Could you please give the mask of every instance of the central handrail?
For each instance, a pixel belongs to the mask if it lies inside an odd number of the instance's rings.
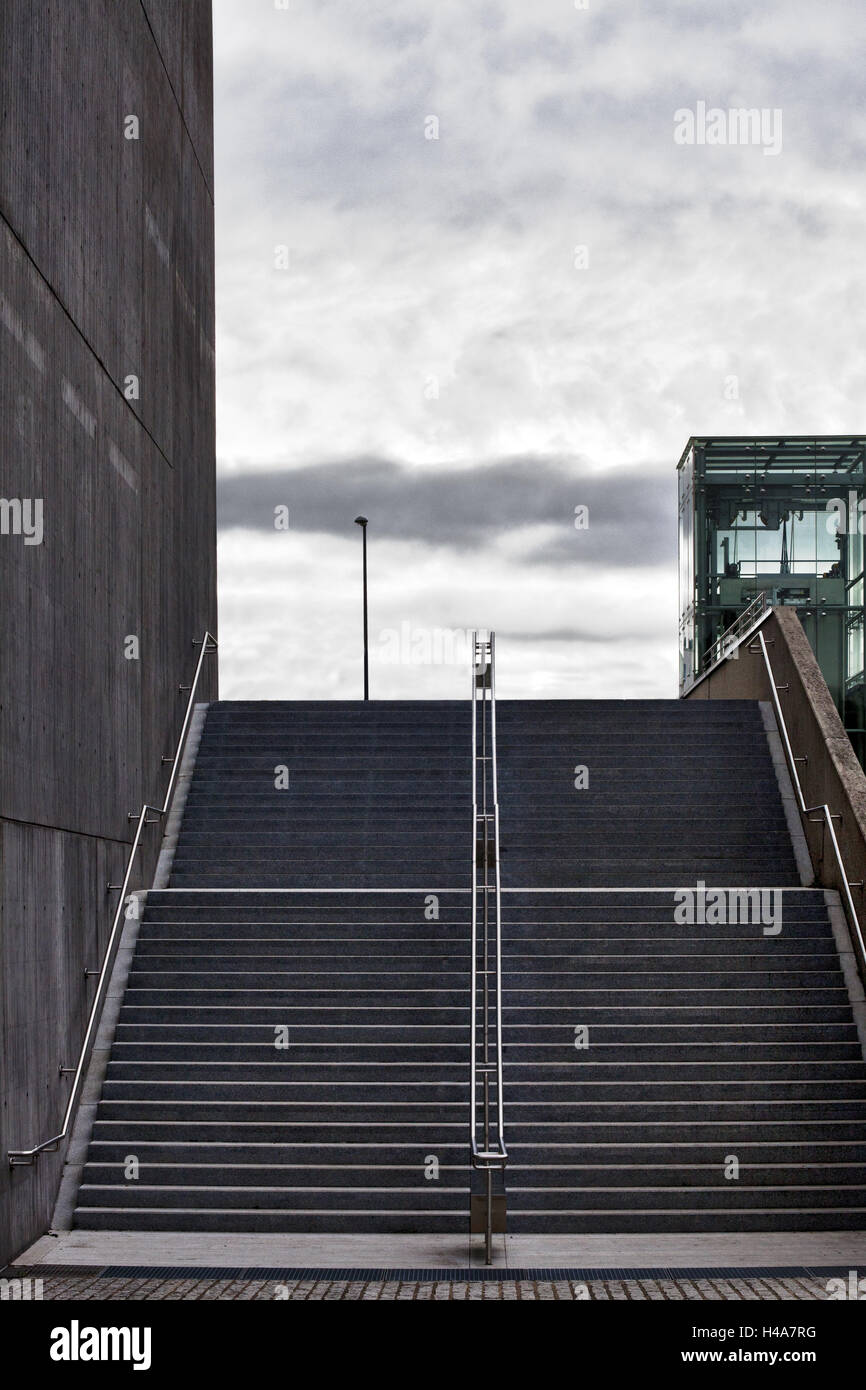
[[[472,833],[470,1011],[470,1146],[472,1167],[486,1173],[486,1263],[492,1264],[493,1170],[505,1168],[507,1157],[504,1136],[502,1041],[501,936],[501,896],[495,700],[495,633],[484,639],[473,633],[472,712],[473,818]],[[479,898],[482,910],[481,981],[479,989]],[[491,1090],[495,1091],[495,1134],[491,1113]],[[481,1021],[481,1063],[478,1059],[478,1015]],[[478,1107],[481,1111],[483,1138],[478,1142]],[[479,882],[479,861],[483,872]]]
[[[142,804],[123,879],[120,885],[109,884],[109,889],[120,888],[120,893],[103,959],[96,990],[90,1010],[72,1086],[65,1110],[62,1126],[58,1134],[28,1150],[10,1150],[7,1155],[10,1167],[31,1165],[41,1152],[55,1151],[60,1143],[67,1137],[80,1093],[103,1003],[105,990],[113,962],[131,878],[144,827],[157,822],[148,815],[152,812],[158,821],[169,813],[176,786],[181,759],[193,712],[196,693],[205,657],[218,649],[217,640],[206,630],[202,639],[193,643],[202,646],[190,687],[180,686],[179,691],[190,690],[181,730],[173,756],[162,761],[171,763],[171,772],[163,805],[157,808],[147,803]]]

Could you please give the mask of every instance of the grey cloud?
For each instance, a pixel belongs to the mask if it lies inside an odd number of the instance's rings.
[[[606,475],[587,472],[580,462],[521,457],[461,469],[420,466],[409,468],[385,459],[361,458],[285,470],[247,470],[221,478],[219,486],[219,527],[224,531],[237,527],[273,531],[275,505],[289,506],[292,529],[345,536],[350,532],[354,516],[361,510],[370,517],[372,534],[465,551],[526,527],[549,526],[556,531],[524,558],[536,563],[641,565],[671,563],[675,555],[676,491],[673,468],[666,475],[649,469],[612,472]],[[589,527],[583,531],[574,529],[575,506],[589,507]]]

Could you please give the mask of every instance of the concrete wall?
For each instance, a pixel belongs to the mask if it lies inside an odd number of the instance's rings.
[[[126,812],[162,798],[168,777],[160,756],[173,751],[186,698],[176,687],[190,679],[203,629],[215,630],[214,297],[211,14],[209,0],[2,0],[0,21],[0,498],[42,501],[42,543],[26,544],[13,507],[0,538],[0,1234],[0,1263],[46,1229],[61,1169],[62,1152],[9,1172],[6,1151],[40,1142],[58,1130],[71,1083],[58,1067],[75,1065],[94,985],[83,972],[100,964],[115,901],[105,885],[121,876],[131,835]],[[210,657],[198,699],[216,697],[216,658]],[[154,830],[141,867],[144,881],[154,867],[158,844]],[[139,140],[124,138],[130,114],[139,118]],[[141,397],[130,400],[125,381],[138,376]],[[130,636],[139,642],[139,660],[127,659]]]
[[[834,826],[849,881],[860,885],[851,890],[862,937],[866,938],[866,777],[856,756],[811,647],[793,607],[773,607],[770,616],[761,626],[767,649],[793,756],[798,759],[797,770],[807,807],[828,805],[835,817]],[[734,656],[723,661],[701,680],[685,698],[698,699],[706,698],[771,700],[772,694],[763,657],[756,649],[756,637],[744,639]],[[822,816],[803,817],[803,827],[818,883],[837,889],[843,887]],[[866,979],[866,960],[859,950],[861,971]]]

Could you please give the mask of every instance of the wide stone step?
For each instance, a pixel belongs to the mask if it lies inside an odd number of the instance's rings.
[[[383,1162],[350,1165],[278,1165],[259,1162],[233,1166],[174,1162],[160,1165],[143,1155],[137,1180],[128,1180],[128,1155],[118,1163],[88,1163],[80,1200],[88,1206],[248,1205],[252,1188],[256,1206],[304,1209],[316,1194],[315,1205],[341,1206],[354,1194],[372,1206],[370,1193],[378,1193],[380,1208],[398,1204],[427,1210],[452,1203],[455,1193],[468,1193],[470,1177],[469,1165],[439,1164],[435,1181],[424,1176],[430,1172],[429,1155],[412,1165],[387,1165]],[[650,1205],[660,1210],[687,1204],[714,1209],[727,1206],[758,1207],[799,1206],[844,1208],[853,1203],[866,1206],[866,1169],[862,1164],[840,1165],[741,1167],[738,1181],[725,1179],[723,1166],[567,1167],[509,1167],[508,1204],[523,1210],[555,1210],[578,1201],[584,1208],[615,1203],[620,1210]],[[260,1189],[271,1189],[265,1201]]]
[[[592,1041],[593,1066],[627,1063],[655,1066],[667,1063],[718,1063],[726,1068],[755,1067],[767,1062],[776,1066],[802,1066],[819,1076],[832,1074],[833,1069],[865,1065],[857,1043],[702,1043],[698,1042],[619,1044]],[[415,1030],[407,1037],[404,1030],[367,1029],[372,1039],[384,1033],[399,1035],[389,1040],[374,1041],[356,1037],[335,1037],[331,1031],[319,1041],[311,1041],[309,1028],[290,1038],[288,1053],[293,1065],[346,1060],[365,1063],[411,1064],[421,1059],[426,1063],[468,1065],[468,1038],[432,1037],[433,1030]],[[220,1029],[220,1040],[175,1040],[138,1038],[126,1041],[126,1034],[116,1037],[112,1050],[112,1063],[214,1062],[263,1062],[287,1054],[276,1050],[274,1028],[256,1041],[224,1041],[224,1031]],[[575,1051],[573,1035],[560,1029],[557,1042],[535,1043],[510,1041],[503,1044],[503,1055],[506,1068],[538,1062],[560,1062]]]
[[[650,1209],[623,1211],[616,1207],[595,1211],[576,1207],[553,1212],[519,1208],[509,1203],[508,1230],[511,1235],[534,1234],[655,1234],[783,1232],[814,1231],[861,1231],[866,1225],[866,1207],[822,1208],[792,1207],[757,1210],[743,1207],[711,1211],[704,1208],[657,1211]]]
[[[135,1210],[112,1207],[75,1210],[75,1225],[81,1229],[98,1230],[183,1231],[303,1234],[462,1234],[468,1228],[465,1201],[444,1212],[374,1211],[349,1207],[341,1210],[265,1211],[260,1209],[158,1208]],[[861,1230],[866,1222],[866,1208],[711,1211],[582,1211],[522,1213],[510,1207],[508,1219],[511,1234],[580,1234],[725,1232],[733,1229],[741,1232]]]
[[[415,1161],[389,1164],[377,1155],[368,1154],[366,1162],[332,1164],[316,1162],[288,1164],[265,1163],[260,1160],[249,1163],[211,1164],[204,1162],[158,1163],[146,1154],[139,1155],[139,1177],[131,1181],[127,1176],[127,1156],[113,1163],[97,1161],[87,1163],[81,1195],[88,1205],[98,1205],[97,1197],[115,1203],[144,1188],[150,1200],[129,1199],[132,1205],[149,1205],[154,1201],[162,1201],[162,1189],[171,1187],[181,1193],[190,1189],[238,1190],[232,1204],[240,1200],[242,1192],[250,1187],[288,1191],[287,1205],[294,1205],[294,1191],[308,1189],[346,1194],[352,1191],[380,1191],[386,1203],[388,1192],[418,1192],[438,1203],[452,1200],[454,1190],[469,1192],[470,1170],[464,1146],[460,1161],[439,1162],[435,1179],[424,1176],[432,1170],[427,1155],[419,1155]],[[863,1179],[864,1169],[852,1167]],[[276,1195],[271,1204],[279,1204]]]
[[[764,1113],[743,1120],[731,1115],[726,1107],[724,1118],[691,1116],[688,1120],[634,1118],[597,1120],[518,1118],[509,1111],[507,1133],[509,1149],[523,1146],[528,1150],[562,1144],[571,1148],[595,1145],[642,1148],[653,1145],[692,1144],[713,1145],[727,1154],[750,1145],[861,1145],[864,1141],[863,1120],[837,1119],[830,1125],[819,1115],[811,1118],[771,1117]],[[260,1109],[253,1119],[238,1117],[234,1108],[223,1110],[217,1118],[204,1117],[196,1106],[189,1107],[186,1118],[164,1116],[157,1105],[144,1106],[145,1118],[97,1114],[92,1141],[119,1142],[127,1146],[146,1142],[246,1144],[342,1144],[358,1142],[357,1115],[344,1112],[335,1119],[318,1113],[311,1118],[267,1115]],[[466,1111],[446,1117],[425,1112],[423,1118],[392,1117],[365,1122],[363,1133],[366,1144],[418,1143],[431,1152],[430,1145],[466,1144]]]
[[[722,1098],[706,1087],[702,1097],[675,1101],[667,1097],[658,1099],[508,1100],[508,1129],[521,1124],[561,1123],[566,1119],[578,1124],[638,1124],[643,1123],[690,1124],[749,1121],[769,1126],[777,1120],[828,1123],[832,1121],[866,1124],[866,1102],[860,1100],[767,1098],[729,1094]],[[335,1091],[309,1099],[267,1099],[267,1110],[285,1123],[424,1123],[432,1130],[446,1121],[463,1123],[465,1133],[468,1086],[442,1084],[431,1088],[426,1100],[395,1098],[376,1100],[352,1099]],[[106,1094],[98,1105],[98,1119],[146,1121],[150,1118],[226,1122],[228,1115],[234,1123],[261,1120],[263,1100],[240,1100],[241,1086],[210,1087],[211,1099],[172,1098],[170,1083],[144,1097],[130,1098]],[[748,1088],[731,1087],[731,1092]],[[123,1083],[127,1091],[133,1083]]]
[[[652,1025],[613,1022],[595,1023],[590,1043],[603,1054],[639,1060],[642,1056],[663,1057],[667,1048],[676,1056],[707,1055],[711,1061],[720,1047],[727,1055],[753,1057],[771,1053],[783,1060],[800,1054],[862,1056],[854,1022],[769,1024],[760,1019],[747,1024],[690,1023],[656,1023]],[[162,1010],[166,1018],[134,1021],[138,1011],[124,1008],[114,1038],[118,1049],[135,1044],[146,1046],[274,1046],[274,1026],[271,1022],[231,1021],[228,1010],[222,1023],[179,1021],[176,1010]],[[317,1019],[305,1022],[301,1033],[291,1035],[301,1046],[338,1046],[342,1043],[409,1048],[442,1044],[468,1046],[468,1009],[466,1017],[450,1022],[382,1022],[379,1017],[342,1022]],[[574,1026],[572,1017],[560,1023],[536,1023],[532,1018],[522,1021],[510,1019],[504,1047],[547,1054],[550,1048],[574,1047]]]
[[[312,962],[295,962],[280,970],[278,962],[266,962],[267,969],[255,969],[255,961],[238,957],[214,958],[209,969],[203,969],[201,959],[187,961],[188,969],[178,965],[176,958],[166,959],[163,967],[152,962],[129,973],[131,989],[218,990],[234,985],[237,989],[304,990],[346,989],[354,992],[368,990],[451,990],[459,992],[467,987],[469,965],[450,955],[431,958],[425,966],[409,968],[409,962],[396,962],[390,958],[376,971],[351,970],[338,954],[330,957],[328,967],[312,968]],[[780,990],[844,988],[841,969],[822,970],[816,962],[812,969],[792,970],[785,968],[785,960],[761,959],[742,969],[743,962],[732,961],[728,969],[687,969],[688,961],[671,960],[670,967],[644,971],[635,969],[635,960],[607,969],[573,969],[551,962],[549,970],[514,970],[503,965],[503,992],[515,994],[541,990],[554,996],[570,991],[582,993],[616,988],[621,992],[645,990]]]
[[[579,1053],[563,1045],[557,1058],[521,1060],[513,1051],[508,1056],[505,1084],[509,1098],[515,1098],[526,1084],[536,1085],[543,1096],[546,1082],[569,1086],[571,1092],[583,1096],[614,1085],[633,1084],[635,1099],[652,1086],[668,1085],[673,1096],[699,1081],[734,1087],[762,1088],[764,1094],[780,1082],[799,1082],[798,1095],[806,1098],[830,1082],[836,1094],[866,1096],[866,1064],[862,1059],[848,1062],[788,1061],[783,1062],[753,1061],[696,1062],[690,1059],[625,1063],[599,1060],[593,1052]],[[414,1082],[463,1081],[468,1063],[467,1049],[443,1057],[441,1048],[432,1055],[383,1058],[358,1055],[349,1043],[341,1050],[333,1047],[329,1056],[295,1058],[295,1047],[280,1053],[272,1046],[267,1060],[182,1058],[178,1060],[112,1057],[107,1068],[108,1082],[187,1081],[191,1084],[262,1081],[270,1085],[284,1081],[291,1084],[386,1083],[398,1091]]]
[[[509,950],[502,952],[503,967],[514,973],[526,966],[545,969],[552,963],[566,962],[570,969],[620,963],[626,969],[638,963],[651,969],[670,960],[676,968],[714,964],[723,967],[735,959],[747,970],[755,964],[812,969],[836,969],[838,958],[832,938],[773,938],[749,928],[749,935],[715,940],[683,937],[569,938],[511,941]],[[368,964],[371,956],[388,963],[409,958],[414,966],[422,960],[431,964],[450,959],[458,962],[469,961],[468,931],[451,931],[439,941],[423,935],[371,936],[363,940],[363,954],[355,954],[359,944],[355,935],[277,935],[278,927],[266,935],[252,928],[246,936],[231,936],[224,933],[201,934],[195,926],[158,933],[152,928],[139,934],[138,957],[143,967],[163,968],[164,963],[238,960],[248,962],[284,961],[287,967],[316,968],[336,959]]]
[[[468,1208],[468,1171],[462,1185],[440,1186],[436,1181],[426,1181],[419,1170],[416,1181],[400,1187],[361,1186],[351,1187],[305,1187],[230,1185],[224,1180],[220,1186],[162,1185],[150,1187],[145,1178],[120,1185],[96,1186],[84,1181],[78,1195],[82,1208],[101,1206],[103,1202],[137,1209],[185,1207],[232,1209],[236,1208],[288,1212],[321,1209],[339,1210],[346,1207],[374,1212],[397,1209],[432,1214],[438,1209]]]
[[[148,907],[162,911],[188,911],[195,907],[208,911],[263,910],[277,907],[280,911],[333,912],[367,910],[414,911],[423,897],[417,889],[403,888],[388,891],[366,890],[362,892],[354,885],[347,889],[295,891],[288,893],[279,889],[246,890],[241,893],[228,889],[214,891],[153,889],[148,894]],[[519,912],[521,917],[547,916],[555,909],[581,913],[592,911],[602,915],[647,918],[656,913],[671,914],[677,903],[672,889],[694,888],[696,880],[694,875],[690,882],[669,888],[641,889],[617,888],[593,888],[579,891],[560,885],[541,891],[536,887],[507,889],[503,893],[503,911]],[[825,922],[827,913],[823,891],[776,884],[767,886],[781,888],[784,906]],[[449,889],[441,902],[465,909],[471,899],[467,883]],[[706,880],[707,891],[734,887],[723,880]]]
[[[657,1022],[659,1009],[687,1010],[698,1003],[704,1014],[723,1006],[740,1013],[749,1006],[765,1013],[769,1009],[790,1009],[795,1019],[803,1008],[822,1013],[825,1007],[839,1006],[845,1016],[850,1006],[843,983],[837,988],[750,988],[745,985],[718,989],[632,988],[551,989],[543,991],[510,987],[507,992],[507,1004],[537,1012],[541,1010],[572,1010],[571,1019],[578,1017],[581,1023],[592,1022],[592,1009],[648,1009],[651,1019]],[[230,1007],[235,1009],[346,1008],[425,1010],[469,1005],[469,988],[437,988],[432,982],[426,989],[356,989],[335,983],[333,988],[223,988],[216,986],[198,989],[132,986],[123,998],[127,1004],[150,1009],[170,1004],[176,1007]]]
[[[851,1010],[847,998],[834,1004],[804,1004],[798,994],[794,1003],[772,1005],[759,1001],[745,1008],[729,1002],[725,1007],[687,1004],[661,1006],[585,1004],[580,1008],[581,1023],[598,1028],[615,1027],[618,1036],[660,1036],[651,1029],[663,1029],[666,1037],[675,1036],[667,1030],[673,1026],[689,1030],[687,1036],[693,1036],[696,1029],[711,1030],[713,1036],[721,1036],[725,1027],[739,1037],[742,1027],[759,1028],[766,1037],[774,1026],[785,1025],[800,1035],[803,1027],[826,1027],[836,1024],[850,1030]],[[321,1003],[281,1004],[280,1020],[302,1024],[361,1027],[367,1025],[408,1027],[416,1024],[469,1026],[468,994],[464,1003],[453,1005],[408,1003],[401,998],[399,1005],[328,1003],[324,1013]],[[258,1022],[273,1026],[273,1003],[220,1004],[178,1001],[175,996],[168,1005],[162,995],[151,1001],[140,1000],[127,993],[121,1011],[121,1021],[177,1024],[181,1022],[214,1025]],[[503,1028],[566,1026],[573,1036],[575,1012],[571,1005],[503,1007]]]
[[[110,1231],[120,1229],[138,1231],[275,1233],[280,1234],[446,1234],[465,1233],[468,1227],[467,1200],[464,1196],[449,1209],[440,1211],[377,1210],[366,1207],[349,1207],[339,1210],[268,1211],[253,1207],[245,1209],[187,1208],[145,1208],[138,1210],[120,1207],[75,1208],[74,1223],[78,1229]]]
[[[218,1169],[240,1165],[288,1167],[298,1172],[314,1172],[318,1166],[332,1172],[369,1171],[374,1164],[396,1171],[426,1165],[428,1145],[422,1142],[317,1142],[313,1137],[305,1142],[222,1142],[216,1139],[162,1141],[137,1138],[136,1154],[143,1168],[153,1165],[219,1165]],[[577,1173],[582,1181],[604,1184],[605,1176],[615,1170],[617,1183],[632,1184],[643,1173],[651,1173],[653,1184],[667,1183],[679,1174],[707,1175],[707,1181],[724,1171],[726,1156],[724,1145],[691,1142],[675,1144],[617,1144],[519,1143],[509,1140],[509,1174],[520,1173],[526,1185],[547,1171]],[[826,1175],[825,1182],[866,1179],[866,1142],[782,1143],[744,1142],[741,1138],[736,1141],[741,1173],[751,1185],[774,1181],[774,1174],[806,1169]],[[89,1161],[102,1167],[102,1181],[115,1181],[104,1173],[121,1173],[129,1155],[128,1144],[117,1139],[94,1139]],[[461,1171],[466,1162],[466,1142],[442,1142],[440,1136],[436,1146],[440,1167]]]
[[[303,872],[301,865],[266,873],[258,871],[244,877],[214,870],[185,870],[172,877],[173,886],[223,888],[247,883],[249,887],[296,888],[318,886],[324,889],[357,885],[360,879],[362,886],[404,888],[417,885],[420,878],[424,891],[439,892],[453,888],[456,880],[462,877],[462,868],[456,865],[434,872],[426,865],[413,872],[390,873],[391,866],[379,868],[375,866],[342,870],[333,863]],[[684,878],[684,864],[666,864],[662,870],[648,864],[619,875],[632,887],[645,886]],[[573,881],[575,886],[599,884],[611,875],[604,867],[577,869],[570,863],[562,866],[558,873],[552,865],[549,873],[538,876],[550,879],[563,876]],[[503,886],[522,886],[526,880],[526,866],[517,864],[510,865],[502,861]],[[726,877],[744,887],[754,884],[756,876],[752,868],[739,871],[733,863],[727,866]],[[712,871],[711,864],[705,864],[703,871],[709,875]]]

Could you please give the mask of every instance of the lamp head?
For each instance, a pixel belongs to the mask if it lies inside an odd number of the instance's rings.
[[[368,518],[362,515],[355,518],[355,523],[360,525],[365,528],[368,523]]]

